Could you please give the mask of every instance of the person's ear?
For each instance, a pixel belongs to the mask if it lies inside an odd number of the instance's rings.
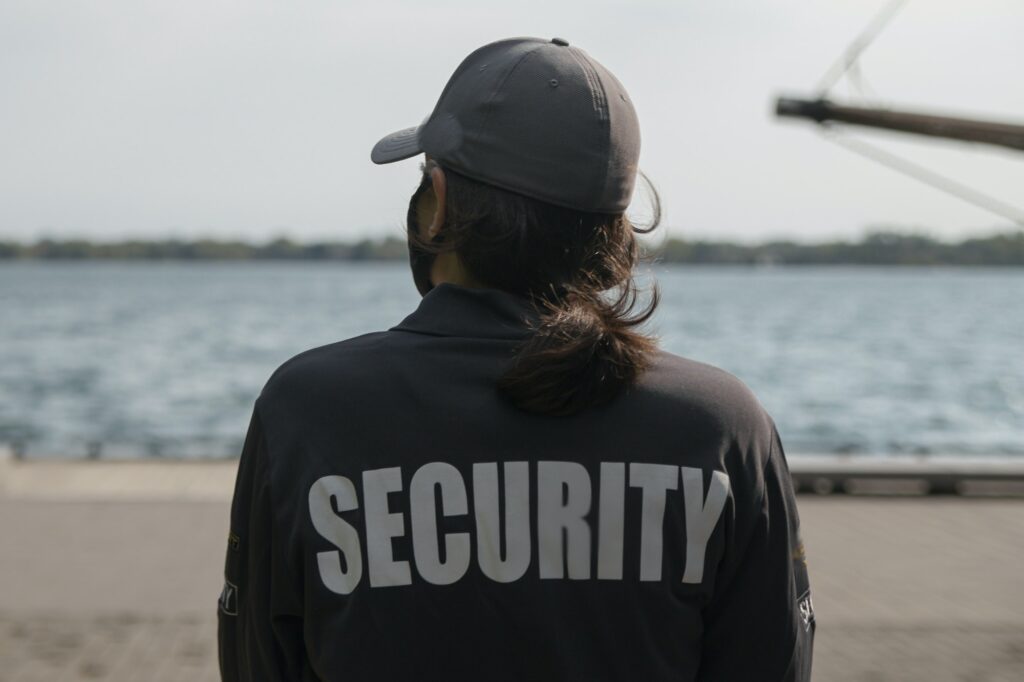
[[[434,165],[430,171],[430,176],[435,202],[435,208],[432,220],[427,230],[427,238],[432,239],[441,231],[446,219],[446,178],[443,170],[438,166]]]

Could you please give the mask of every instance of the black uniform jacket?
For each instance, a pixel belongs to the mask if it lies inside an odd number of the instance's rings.
[[[224,680],[657,680],[772,681],[809,679],[814,620],[793,492],[781,443],[771,419],[742,382],[718,369],[660,351],[639,382],[608,405],[568,417],[535,416],[510,407],[496,392],[495,382],[535,314],[527,300],[500,291],[441,284],[425,296],[416,311],[394,328],[302,352],[275,371],[256,402],[240,463],[231,516],[224,589],[218,602],[220,666]]]

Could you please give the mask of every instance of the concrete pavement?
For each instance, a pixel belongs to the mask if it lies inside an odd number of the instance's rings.
[[[219,589],[235,463],[47,463],[6,461],[0,469],[0,682],[39,680],[215,680],[216,674],[215,606]],[[828,497],[802,496],[799,500],[818,622],[814,679],[828,681],[915,680],[1023,680],[1024,671],[1024,499]]]

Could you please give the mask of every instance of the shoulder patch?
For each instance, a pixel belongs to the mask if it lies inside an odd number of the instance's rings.
[[[238,586],[225,579],[225,583],[218,601],[219,612],[228,616],[237,616],[238,600]]]
[[[805,567],[807,566],[806,552],[805,550],[803,541],[799,540],[792,554],[793,561],[799,563]]]
[[[798,600],[798,608],[802,624],[803,624],[805,631],[809,631],[815,621],[812,598],[808,590]]]

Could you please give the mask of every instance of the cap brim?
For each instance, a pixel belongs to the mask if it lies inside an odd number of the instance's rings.
[[[422,153],[419,140],[419,125],[398,131],[384,137],[374,146],[371,152],[371,160],[377,164],[385,164],[406,159]]]

